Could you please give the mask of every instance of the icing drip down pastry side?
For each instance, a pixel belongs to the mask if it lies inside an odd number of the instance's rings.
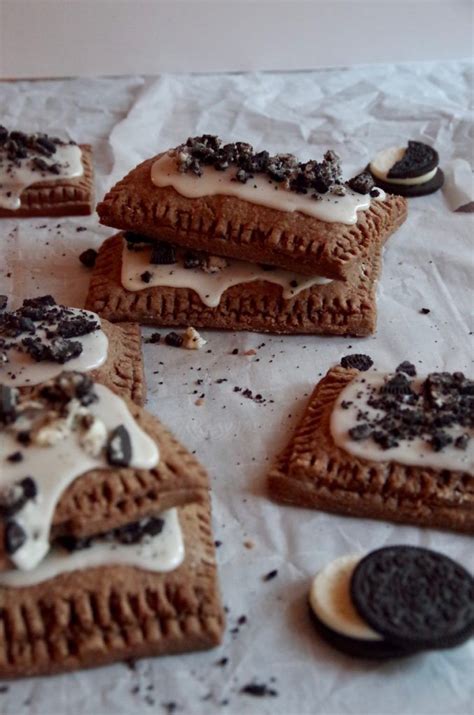
[[[93,469],[129,466],[142,469],[150,469],[158,464],[159,454],[156,444],[136,423],[125,402],[104,386],[94,383],[88,375],[75,372],[67,372],[40,387],[33,396],[20,396],[15,388],[0,385],[0,462],[2,466],[0,477],[0,513],[5,529],[5,550],[16,567],[25,570],[34,569],[48,553],[50,530],[56,505],[67,488],[76,478]]]
[[[273,267],[261,265],[240,260],[192,253],[161,242],[156,248],[138,242],[130,243],[124,240],[122,259],[122,286],[129,291],[137,291],[156,286],[169,286],[175,288],[189,288],[197,293],[204,304],[210,307],[217,307],[225,291],[232,286],[257,281],[266,281],[282,286],[283,298],[289,300],[304,290],[317,285],[324,285],[332,281],[322,276],[308,276]]]
[[[184,559],[184,543],[176,507],[161,513],[159,517],[149,518],[107,534],[85,540],[84,543],[55,543],[43,560],[32,570],[16,570],[0,573],[0,586],[15,587],[23,587],[33,585],[53,578],[61,574],[84,569],[105,567],[112,565],[127,565],[153,572],[168,572],[178,567]]]
[[[66,179],[80,177],[84,172],[81,148],[74,142],[67,142],[55,137],[50,137],[45,134],[34,134],[28,135],[20,131],[9,131],[4,127],[0,125],[0,208],[12,210],[18,210],[21,205],[21,194],[27,187],[40,182],[57,182]]]

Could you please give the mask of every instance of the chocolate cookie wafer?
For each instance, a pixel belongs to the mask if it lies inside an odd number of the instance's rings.
[[[38,387],[29,395],[18,395],[14,388],[0,386],[0,455],[2,488],[0,494],[0,568],[34,568],[57,538],[71,537],[81,539],[118,528],[176,506],[192,502],[202,502],[206,496],[207,480],[205,471],[159,422],[129,400],[123,400],[85,374],[70,372]]]
[[[49,674],[99,666],[116,661],[149,656],[165,655],[210,648],[219,644],[224,626],[224,616],[219,595],[209,504],[205,502],[178,508],[178,516],[184,543],[184,559],[178,567],[167,572],[158,572],[137,567],[132,564],[115,564],[72,571],[42,582],[24,587],[0,586],[0,677],[7,678]]]
[[[334,279],[347,279],[354,263],[373,249],[374,242],[380,244],[405,221],[407,208],[403,198],[393,196],[385,197],[382,191],[372,187],[366,194],[366,185],[356,185],[356,191],[343,182],[339,158],[334,152],[328,151],[322,161],[299,162],[291,154],[271,156],[266,152],[255,153],[250,145],[240,142],[224,146],[216,136],[195,137],[167,154],[161,154],[142,163],[111,189],[97,208],[101,223],[115,228],[137,232],[158,239],[219,255],[268,264],[310,275],[315,273]]]
[[[308,333],[363,336],[374,332],[376,320],[375,289],[380,270],[381,246],[374,245],[372,251],[355,265],[345,281],[317,280],[311,287],[303,289],[305,277],[299,275],[300,283],[289,273],[286,289],[279,283],[272,282],[275,278],[271,271],[260,270],[260,279],[228,285],[213,307],[210,294],[203,290],[201,296],[193,288],[168,285],[149,285],[157,266],[144,264],[137,290],[127,290],[122,283],[123,255],[127,248],[122,235],[118,234],[107,240],[100,249],[93,272],[85,307],[112,321],[135,321],[149,325],[178,327],[191,325],[197,328],[220,328],[232,330],[248,330],[288,334]],[[166,276],[177,267],[164,264]],[[215,281],[221,281],[219,275],[214,274]],[[189,268],[189,274],[199,269]],[[277,271],[280,281],[282,271]]]
[[[66,368],[71,370],[90,371],[92,377],[122,396],[130,398],[139,404],[143,404],[145,393],[145,383],[139,326],[133,322],[114,325],[90,312],[57,304],[52,296],[47,295],[31,299],[26,299],[18,310],[9,311],[6,296],[0,311],[0,383],[18,388],[24,393],[36,385],[57,375]]]
[[[94,198],[94,185],[91,147],[87,145],[79,145],[40,133],[28,135],[20,131],[9,131],[0,125],[0,218],[25,218],[38,216],[53,217],[72,215],[84,215],[92,213]]]
[[[404,361],[393,375],[334,367],[315,388],[302,421],[270,473],[268,482],[270,495],[278,501],[343,514],[474,533],[473,429],[472,418],[473,383],[461,373],[433,373],[422,379],[417,377],[415,367]]]

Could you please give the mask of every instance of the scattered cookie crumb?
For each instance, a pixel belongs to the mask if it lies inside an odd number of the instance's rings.
[[[255,545],[253,541],[249,540],[247,540],[243,542],[244,547],[248,549],[253,549]]]
[[[188,349],[199,349],[203,347],[208,342],[192,327],[188,327],[182,336],[183,340],[182,347]]]
[[[277,691],[262,683],[257,683],[253,682],[246,685],[241,688],[240,693],[257,697],[275,697],[278,695]]]
[[[80,261],[85,267],[90,268],[94,267],[97,257],[98,253],[95,249],[89,248],[82,252],[79,256]]]
[[[242,353],[246,356],[251,356],[256,354],[256,351],[254,349],[250,349]]]
[[[277,571],[276,569],[269,572],[265,575],[263,577],[263,581],[267,582],[275,578],[278,574],[278,569]]]
[[[152,335],[147,338],[143,341],[147,344],[156,344],[160,343],[161,339],[161,335],[156,332],[151,334]]]
[[[431,312],[430,309],[426,308],[421,308],[419,311],[420,314],[425,315],[429,314]]]

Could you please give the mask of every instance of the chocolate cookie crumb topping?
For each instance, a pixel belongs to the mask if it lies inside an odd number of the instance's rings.
[[[162,265],[172,264],[176,263],[176,249],[172,244],[161,241],[154,241],[149,261],[151,264]]]
[[[364,171],[351,179],[347,182],[349,187],[350,188],[357,193],[364,195],[368,193],[372,195],[371,193],[375,186],[374,180],[370,173]],[[379,194],[378,190],[376,196]]]
[[[109,436],[106,447],[107,460],[110,465],[115,466],[126,467],[130,464],[132,457],[132,447],[129,433],[124,425],[120,425],[114,429]]]
[[[462,372],[448,373],[431,373],[423,380],[415,379],[416,371],[412,364],[406,361],[399,365],[396,372],[386,378],[381,385],[360,384],[360,392],[356,397],[362,397],[366,392],[366,402],[355,411],[355,424],[347,431],[352,440],[358,441],[371,438],[384,450],[396,447],[403,441],[421,440],[437,453],[451,445],[461,450],[467,449],[471,436],[468,431],[474,429],[474,381],[466,378]],[[459,427],[464,431],[459,435]],[[369,411],[367,406],[374,411]]]
[[[201,177],[204,166],[211,166],[218,171],[225,171],[231,167],[235,168],[234,180],[245,183],[256,174],[266,175],[271,181],[285,189],[299,193],[326,193],[330,191],[343,195],[347,190],[343,184],[340,160],[337,154],[331,150],[326,152],[322,161],[299,162],[293,154],[278,154],[271,156],[268,151],[255,152],[250,144],[243,142],[225,144],[215,135],[203,135],[190,138],[171,152],[176,159],[178,170],[183,173],[189,172]]]
[[[416,368],[413,364],[408,361],[404,361],[397,366],[396,371],[397,372],[401,372],[411,377],[415,377],[417,373]]]

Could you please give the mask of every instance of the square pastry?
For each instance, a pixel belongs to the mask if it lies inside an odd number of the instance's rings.
[[[42,675],[105,664],[119,660],[208,648],[218,644],[225,624],[218,589],[206,470],[157,421],[132,402],[123,400],[85,373],[65,372],[24,395],[0,384],[0,500],[0,678]]]
[[[415,366],[403,362],[394,374],[363,372],[353,368],[338,367],[331,369],[315,388],[301,422],[268,476],[269,495],[276,500],[288,504],[348,515],[454,530],[470,533],[474,532],[474,426],[472,421],[474,393],[474,383],[461,373],[432,373],[423,379],[416,377]]]
[[[160,244],[159,250],[171,250],[174,256],[165,263],[155,262],[156,247],[133,233],[131,244],[121,233],[105,241],[97,257],[85,306],[110,321],[131,321],[158,326],[213,328],[292,334],[306,333],[365,336],[373,333],[376,323],[375,290],[381,266],[381,245],[374,244],[371,251],[356,263],[345,281],[306,276],[282,269],[207,255],[191,265],[187,254],[175,249],[171,244]],[[214,270],[209,260],[219,263]]]
[[[340,160],[334,152],[328,151],[320,162],[313,160],[303,163],[290,154],[271,156],[266,151],[255,153],[250,145],[242,142],[224,145],[218,137],[205,135],[188,139],[185,144],[143,162],[113,187],[97,207],[101,223],[118,229],[132,231],[157,239],[222,256],[272,265],[309,275],[317,274],[340,280],[348,277],[354,263],[373,250],[374,243],[381,243],[405,221],[407,210],[406,199],[386,194],[375,187],[372,177],[344,182]]]
[[[54,217],[92,214],[94,200],[94,182],[91,145],[81,145],[39,133],[29,135],[19,131],[9,131],[0,125],[0,218]]]
[[[113,324],[91,312],[57,304],[51,295],[24,300],[22,306],[16,310],[8,311],[6,297],[0,307],[0,383],[19,388],[23,394],[36,385],[58,375],[65,369],[91,372],[92,377],[122,396],[130,398],[138,404],[143,404],[145,396],[145,382],[141,344],[140,327],[135,323]]]

